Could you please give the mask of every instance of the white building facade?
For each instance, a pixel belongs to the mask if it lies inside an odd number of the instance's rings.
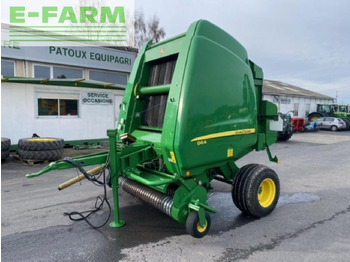
[[[13,43],[2,43],[1,72],[2,76],[1,87],[1,136],[10,138],[13,144],[17,144],[18,139],[31,137],[34,133],[42,137],[55,137],[62,138],[66,141],[87,141],[107,139],[106,130],[114,128],[119,112],[119,108],[133,63],[137,55],[135,50],[125,50],[92,46],[57,46],[21,47]]]
[[[291,85],[282,82],[269,80],[264,80],[263,89],[263,99],[272,102],[276,104],[278,108],[278,111],[285,114],[293,110],[292,116],[305,118],[310,112],[315,112],[317,108],[317,104],[334,104],[334,98]]]

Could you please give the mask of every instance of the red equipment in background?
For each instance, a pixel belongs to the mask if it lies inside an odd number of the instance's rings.
[[[294,132],[298,131],[300,132],[304,132],[305,128],[305,122],[304,118],[300,117],[292,117],[291,121],[293,130]]]

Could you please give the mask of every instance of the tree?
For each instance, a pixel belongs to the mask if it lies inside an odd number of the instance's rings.
[[[160,24],[158,16],[155,13],[152,18],[148,20],[146,24],[144,14],[142,10],[137,10],[135,13],[135,37],[134,35],[135,43],[135,47],[140,48],[146,42],[152,39],[155,44],[165,37],[166,34],[164,29],[158,24]]]
[[[166,34],[164,28],[160,26],[159,17],[155,14],[146,22],[143,10],[140,9],[135,11],[135,17],[128,9],[125,13],[125,25],[126,29],[112,29],[111,27],[118,24],[102,23],[99,21],[90,22],[87,18],[84,24],[86,27],[75,28],[77,38],[78,37],[84,35],[84,38],[91,40],[95,40],[101,44],[105,40],[106,40],[104,44],[108,43],[109,45],[118,46],[122,45],[133,46],[139,49],[146,41],[152,40],[156,43],[163,39]],[[79,5],[75,7],[75,12],[79,13],[79,7],[91,7],[99,9],[103,6],[107,6],[107,0],[101,0],[97,1],[91,0],[79,0]],[[112,39],[118,39],[118,30],[121,39],[113,41]],[[73,29],[76,24],[71,23],[72,27],[68,31]],[[116,31],[108,33],[104,31]],[[127,40],[122,42],[119,41],[125,39]],[[134,32],[131,30],[134,29]]]
[[[100,22],[100,15],[102,14],[97,15],[96,20],[94,15],[92,15],[96,21],[85,18],[84,25],[71,23],[72,28],[67,29],[69,32],[73,27],[77,37],[84,38],[90,41],[92,44],[94,39],[96,42],[95,44],[99,44],[110,46],[133,46],[134,42],[134,13],[126,8],[123,13],[122,17],[125,17],[125,23],[121,22],[121,24],[115,21],[111,23]],[[75,13],[80,14],[80,7],[85,7],[99,10],[104,7],[109,7],[110,0],[79,0],[79,4],[75,6]],[[120,17],[121,14],[117,12],[117,18]],[[123,26],[126,28],[115,28],[118,26]],[[88,14],[93,11],[87,10]]]

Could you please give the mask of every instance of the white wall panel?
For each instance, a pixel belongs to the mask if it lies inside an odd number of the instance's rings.
[[[3,82],[1,89],[1,115],[2,119],[1,132],[1,136],[11,138],[12,144],[16,144],[20,138],[31,137],[34,132],[42,137],[60,137],[67,141],[72,140],[79,140],[107,138],[107,129],[115,128],[115,107],[114,103],[110,105],[96,105],[82,104],[79,98],[79,117],[55,116],[37,116],[37,103],[38,93],[43,92],[49,93],[53,98],[55,94],[65,94],[64,97],[70,94],[77,94],[88,91],[99,92],[108,92],[113,94],[113,96],[122,97],[123,92],[115,90],[103,90],[99,89],[50,86],[27,84],[7,83]]]

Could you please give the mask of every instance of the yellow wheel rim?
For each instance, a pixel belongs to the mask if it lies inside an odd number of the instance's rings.
[[[57,140],[54,138],[29,138],[31,139],[27,139],[27,141],[32,142],[53,142]]]
[[[197,231],[200,233],[206,232],[205,231],[207,228],[207,224],[208,226],[207,220],[206,223],[204,227],[202,227],[198,221],[197,226]]]
[[[316,121],[319,117],[318,116],[314,116],[311,118],[311,122]]]
[[[274,182],[271,178],[267,178],[263,180],[259,187],[258,194],[258,200],[260,204],[262,207],[266,208],[270,206],[274,200],[276,195],[276,186]]]

